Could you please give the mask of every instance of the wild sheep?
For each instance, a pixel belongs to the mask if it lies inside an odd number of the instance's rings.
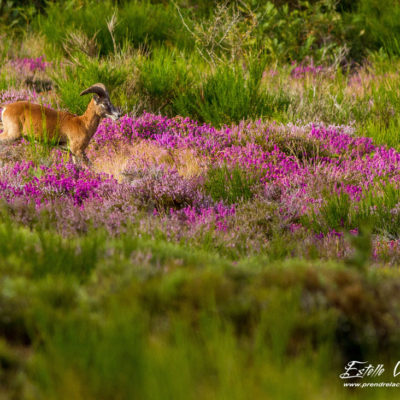
[[[93,93],[94,95],[83,115],[79,116],[70,113],[66,111],[57,111],[39,104],[36,104],[25,101],[20,101],[5,105],[2,114],[2,119],[4,130],[0,137],[0,143],[10,143],[24,136],[32,136],[36,139],[43,140],[46,135],[47,140],[54,141],[60,144],[69,144],[69,150],[72,154],[74,162],[80,160],[87,164],[91,163],[85,153],[85,151],[102,118],[111,118],[116,121],[121,115],[120,111],[112,104],[108,93],[105,86],[101,83],[97,83],[80,93],[81,96],[87,94]]]

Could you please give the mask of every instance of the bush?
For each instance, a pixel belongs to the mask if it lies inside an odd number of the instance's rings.
[[[208,122],[216,126],[220,126],[224,124],[236,123],[246,118],[258,118],[273,117],[282,112],[286,111],[290,102],[289,98],[281,91],[274,93],[266,93],[261,87],[261,81],[266,61],[262,62],[254,60],[249,62],[247,71],[240,65],[231,66],[224,64],[218,67],[215,72],[205,78],[204,82],[178,96],[173,105],[173,109],[176,114],[186,115],[203,122]]]
[[[393,56],[400,56],[400,44],[398,40],[400,32],[400,4],[395,0],[390,0],[383,2],[376,0],[358,0],[344,12],[342,17],[345,30],[345,37],[348,44],[350,58],[359,62],[363,60],[368,53],[381,49]]]
[[[154,49],[151,56],[143,59],[139,64],[138,90],[148,97],[148,108],[153,111],[162,109],[171,103],[183,91],[189,87],[192,79],[192,73],[187,69],[188,61],[182,56],[178,55],[174,52],[163,47],[158,49]]]
[[[106,54],[113,50],[113,45],[111,36],[107,28],[106,21],[108,21],[113,13],[114,9],[110,1],[98,2],[91,1],[83,3],[74,0],[70,0],[61,7],[57,2],[48,4],[44,13],[40,15],[37,21],[37,29],[44,34],[48,42],[56,48],[61,49],[68,33],[78,30],[82,31],[90,38],[95,37],[99,47],[101,54]]]

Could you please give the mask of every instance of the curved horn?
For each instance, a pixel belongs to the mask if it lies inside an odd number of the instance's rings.
[[[109,97],[109,95],[106,88],[104,84],[100,83],[96,83],[80,93],[80,96],[87,94],[94,93],[100,96],[101,97]]]

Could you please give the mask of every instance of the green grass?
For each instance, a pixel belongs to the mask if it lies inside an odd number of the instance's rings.
[[[225,164],[221,167],[216,167],[209,169],[207,179],[205,183],[205,191],[216,201],[222,201],[226,204],[230,204],[237,203],[241,201],[247,201],[251,199],[253,195],[252,191],[252,187],[256,184],[257,180],[253,177],[249,177],[239,166],[235,166],[233,169],[229,169]]]
[[[369,121],[364,128],[362,132],[364,135],[372,138],[376,144],[382,145],[386,145],[395,149],[398,151],[400,148],[400,139],[399,134],[400,124],[400,120],[398,116],[395,116],[389,121],[387,126],[383,126],[375,121]]]

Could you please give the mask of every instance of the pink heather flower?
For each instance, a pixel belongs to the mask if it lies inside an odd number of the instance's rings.
[[[308,75],[313,76],[315,76],[322,72],[324,72],[324,68],[321,66],[315,66],[313,61],[311,59],[311,63],[307,65],[307,64],[302,63],[298,64],[295,62],[292,63],[293,67],[291,71],[291,76],[296,79],[300,79],[303,78]]]
[[[32,72],[41,71],[45,71],[46,69],[50,64],[50,63],[45,61],[43,55],[37,58],[31,58],[15,59],[11,61],[11,65],[18,70],[23,71],[23,70]]]

